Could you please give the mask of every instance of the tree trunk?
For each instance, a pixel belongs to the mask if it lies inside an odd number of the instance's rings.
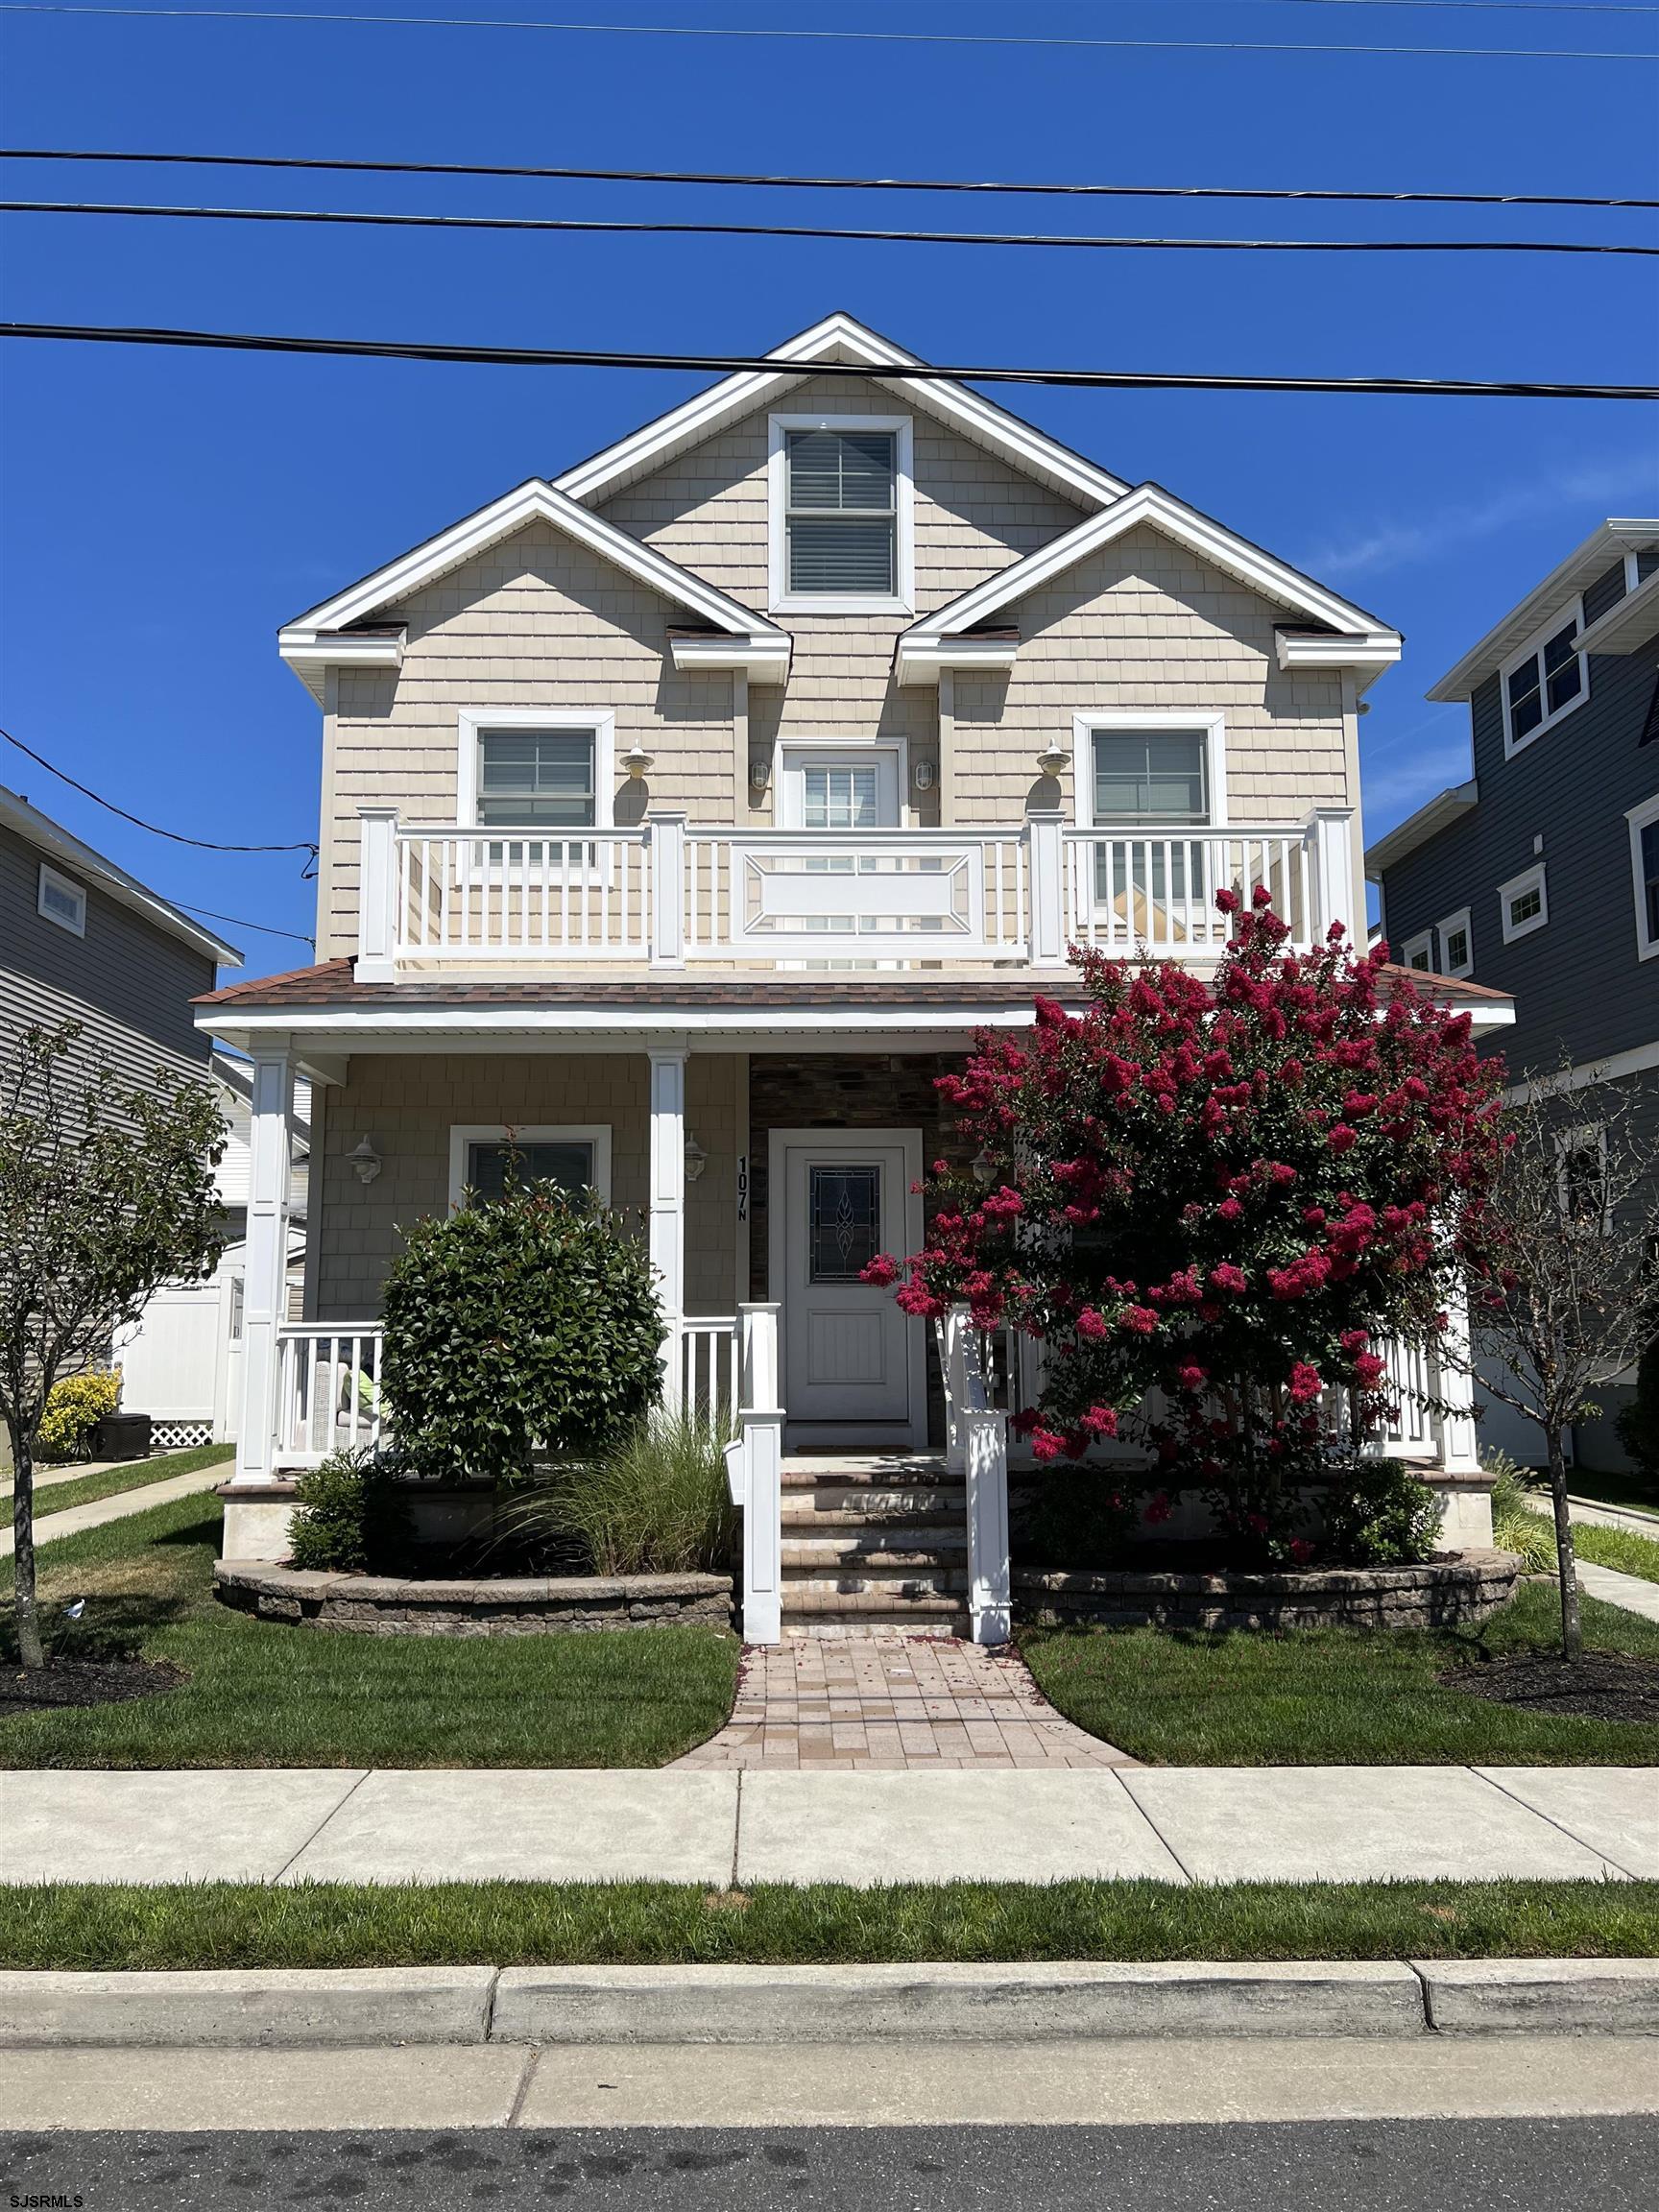
[[[36,1609],[35,1563],[32,1436],[25,1426],[8,1421],[13,1461],[14,1613],[20,1659],[25,1670],[42,1668],[45,1662]]]
[[[1562,1650],[1567,1659],[1576,1659],[1582,1652],[1581,1620],[1574,1538],[1570,1513],[1567,1476],[1561,1431],[1558,1427],[1546,1428],[1554,1519],[1562,1626]]]

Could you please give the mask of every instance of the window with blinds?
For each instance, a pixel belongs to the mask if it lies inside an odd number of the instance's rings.
[[[896,432],[816,428],[787,431],[784,443],[784,522],[786,589],[792,597],[892,596],[898,592],[898,441]]]
[[[479,731],[476,820],[481,827],[517,830],[541,840],[561,830],[594,827],[597,819],[596,730],[561,728],[544,730],[487,729]],[[554,866],[591,860],[593,847],[585,841],[566,844],[548,843],[544,856]],[[504,847],[491,847],[491,864],[501,863]]]
[[[1132,832],[1135,829],[1207,823],[1210,818],[1208,738],[1204,731],[1098,729],[1093,732],[1093,813],[1094,827]],[[1095,846],[1096,902],[1115,909],[1126,895],[1134,897],[1139,913],[1148,897],[1160,910],[1167,902],[1208,897],[1208,880],[1202,846],[1164,841],[1142,845],[1131,837],[1124,843],[1103,841]]]

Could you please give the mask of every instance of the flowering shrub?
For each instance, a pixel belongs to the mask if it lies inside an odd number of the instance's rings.
[[[1261,889],[1248,910],[1228,891],[1216,902],[1237,916],[1234,940],[1211,982],[1174,962],[1127,965],[1074,951],[1092,1005],[1078,1017],[1040,998],[1028,1031],[980,1035],[964,1070],[938,1081],[977,1173],[952,1174],[935,1164],[928,1245],[903,1263],[884,1255],[867,1272],[912,1313],[931,1315],[961,1300],[984,1329],[1011,1325],[1046,1342],[1042,1403],[1022,1419],[1038,1461],[1077,1460],[1097,1441],[1132,1432],[1149,1449],[1148,1485],[1200,1487],[1239,1548],[1279,1559],[1312,1553],[1294,1532],[1303,1489],[1352,1481],[1359,1450],[1388,1411],[1382,1338],[1424,1339],[1440,1326],[1451,1274],[1473,1237],[1499,1161],[1501,1065],[1476,1056],[1467,1015],[1449,1014],[1399,974],[1383,987],[1384,948],[1357,957],[1334,927],[1325,945],[1299,955]]]

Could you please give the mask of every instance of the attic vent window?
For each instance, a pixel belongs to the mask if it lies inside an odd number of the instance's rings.
[[[775,606],[848,611],[908,608],[909,425],[904,419],[861,418],[822,421],[774,419],[772,597]]]
[[[42,918],[78,936],[85,936],[88,897],[84,886],[42,862],[39,869],[37,899],[37,911]]]

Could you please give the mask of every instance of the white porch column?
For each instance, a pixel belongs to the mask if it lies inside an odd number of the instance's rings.
[[[258,1046],[252,1062],[241,1409],[235,1467],[237,1482],[268,1481],[274,1478],[277,1428],[278,1328],[285,1317],[293,1070],[286,1039]]]
[[[962,1418],[965,1433],[971,1628],[974,1643],[991,1646],[1005,1644],[1011,1636],[1011,1577],[1009,1554],[1007,1414],[991,1407],[984,1368],[984,1335],[961,1315],[967,1397]]]
[[[1066,952],[1065,929],[1063,817],[1059,809],[1029,809],[1026,820],[1029,862],[1030,935],[1030,961],[1036,967],[1063,966]]]
[[[781,1642],[781,1474],[783,1409],[780,1401],[779,1356],[779,1304],[747,1302],[739,1308],[741,1382],[739,1421],[743,1474],[743,1636],[745,1643],[773,1645]]]
[[[1351,944],[1357,942],[1363,951],[1365,931],[1362,926],[1356,929],[1354,900],[1353,815],[1349,809],[1318,808],[1309,817],[1312,842],[1317,903],[1316,940],[1324,938],[1334,921],[1342,923]]]
[[[358,808],[360,827],[359,946],[354,972],[358,982],[394,982],[395,959],[398,928],[397,899],[397,807],[367,806]]]
[[[1492,1541],[1491,1479],[1480,1466],[1471,1356],[1466,1281],[1459,1270],[1447,1301],[1448,1325],[1435,1353],[1432,1388],[1446,1410],[1434,1417],[1436,1462],[1427,1478],[1443,1502],[1442,1538],[1454,1546],[1490,1547]]]
[[[681,1325],[684,1313],[685,1086],[687,1048],[683,1039],[649,1051],[650,1158],[648,1236],[650,1260],[657,1274],[664,1319],[665,1399],[677,1406],[681,1395]]]

